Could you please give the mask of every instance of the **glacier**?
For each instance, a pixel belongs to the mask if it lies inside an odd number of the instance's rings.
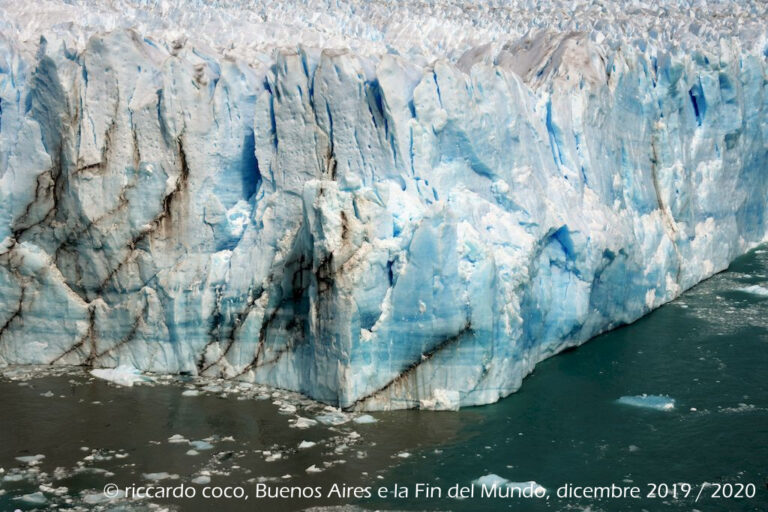
[[[350,411],[408,408],[450,409],[493,402],[517,390],[538,362],[605,331],[633,321],[727,266],[735,257],[765,241],[768,234],[768,30],[768,7],[760,1],[585,2],[393,2],[297,1],[289,3],[47,0],[34,3],[0,1],[0,365],[79,365],[239,379],[289,389]]]

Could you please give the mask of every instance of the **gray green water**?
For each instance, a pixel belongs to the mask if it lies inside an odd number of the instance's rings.
[[[496,404],[453,412],[401,411],[375,414],[376,424],[358,424],[346,416],[338,426],[319,424],[304,429],[289,427],[298,415],[314,419],[323,413],[321,406],[281,395],[267,398],[256,392],[226,394],[210,386],[198,396],[181,396],[190,383],[122,388],[91,379],[84,373],[28,379],[9,371],[0,382],[0,510],[91,508],[142,510],[157,504],[179,510],[296,510],[342,504],[389,510],[714,510],[768,510],[768,251],[764,247],[737,260],[730,268],[639,321],[596,338],[581,347],[541,363],[516,394]],[[191,485],[191,479],[207,472],[213,485],[243,486],[248,500],[162,500],[95,503],[107,481],[123,486],[147,482],[147,474],[164,472],[179,476],[161,485]],[[257,500],[254,493],[259,480],[270,486],[320,486],[325,494],[333,483],[391,488],[396,484],[409,488],[409,498]],[[548,489],[549,499],[446,499],[445,494],[455,483],[464,486],[489,473],[517,482],[533,480]],[[620,500],[558,499],[556,489],[565,484],[639,486],[644,496],[652,484],[690,483],[693,489],[689,496]],[[677,401],[674,410],[662,411],[618,404],[619,396],[646,394],[668,395]],[[711,498],[716,486],[710,486],[694,501],[702,482],[755,485],[754,498]],[[189,444],[167,442],[174,433],[190,440],[210,439],[211,448],[188,456]],[[412,494],[418,481],[444,490],[443,499],[417,499]],[[47,502],[39,506],[16,498],[40,491]],[[18,456],[45,454],[35,466],[16,460]],[[301,440],[318,443],[309,449],[297,449]],[[313,464],[322,472],[306,473]]]

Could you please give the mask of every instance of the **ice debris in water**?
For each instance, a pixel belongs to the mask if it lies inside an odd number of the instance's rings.
[[[653,395],[641,394],[643,395],[627,396],[623,396],[618,399],[618,403],[635,407],[648,408],[663,411],[669,411],[675,409],[675,399],[669,397],[664,395]]]
[[[33,493],[24,495],[17,499],[23,502],[32,505],[43,505],[47,503],[47,499],[43,493],[38,491]]]
[[[39,464],[45,457],[45,455],[37,454],[38,455],[23,456],[15,457],[16,460],[23,463],[31,466]]]
[[[337,410],[333,410],[317,416],[316,415],[315,420],[325,425],[336,426],[346,423],[350,420],[350,415],[349,415]]]
[[[485,486],[486,490],[495,487],[506,487],[518,489],[525,489],[530,488],[534,492],[543,493],[547,492],[545,488],[534,481],[518,482],[513,482],[496,474],[489,474],[472,481],[473,485],[480,487]]]
[[[319,423],[315,420],[303,417],[297,417],[290,425],[291,427],[296,428],[304,429],[309,428],[318,424]]]
[[[154,473],[146,473],[142,474],[143,478],[150,481],[175,480],[179,479],[179,474],[172,474],[165,472],[156,472]]]
[[[737,288],[737,290],[746,293],[758,296],[764,297],[768,297],[768,288],[760,285],[751,285],[743,287]]]
[[[87,493],[83,494],[82,498],[84,503],[90,505],[97,505],[107,503],[113,500],[121,498],[125,496],[125,491],[118,489],[114,496],[107,497],[103,492],[91,493]]]
[[[353,421],[358,424],[369,424],[376,423],[378,420],[372,416],[368,414],[366,414],[355,417]]]
[[[195,450],[201,451],[213,449],[213,444],[205,440],[198,440],[194,441],[189,441],[189,445]]]
[[[115,368],[103,369],[93,369],[90,373],[97,378],[109,381],[117,385],[131,387],[137,383],[145,383],[154,381],[150,378],[142,374],[141,370],[129,365],[121,365]]]

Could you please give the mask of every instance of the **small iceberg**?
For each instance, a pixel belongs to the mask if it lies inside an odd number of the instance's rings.
[[[768,297],[768,288],[758,285],[751,285],[745,287],[737,288],[737,291],[739,291],[753,295],[763,297]]]
[[[131,387],[136,383],[149,382],[153,382],[153,380],[146,376],[142,375],[141,371],[130,365],[121,365],[116,368],[102,369],[93,369],[90,373],[97,378],[109,381],[121,386]]]
[[[618,399],[618,403],[635,407],[639,407],[653,409],[661,411],[669,411],[675,409],[675,399],[662,395],[653,395],[641,394],[643,395],[627,396],[623,396]]]
[[[354,423],[361,424],[369,424],[376,423],[377,421],[374,417],[368,414],[364,414],[353,419]]]
[[[142,474],[144,479],[150,481],[175,480],[179,480],[179,475],[175,474],[170,474],[166,472],[158,472],[156,473],[146,473]]]
[[[24,495],[17,499],[23,502],[30,505],[44,505],[47,503],[47,499],[43,493],[38,491],[33,493]]]
[[[213,449],[214,445],[205,440],[198,440],[196,441],[190,441],[189,444],[194,450],[200,451],[209,450]]]
[[[20,456],[15,458],[16,460],[25,464],[32,466],[39,464],[45,457],[45,455],[39,454],[38,455]]]
[[[350,416],[339,411],[332,411],[315,417],[315,420],[325,425],[334,426],[342,425],[350,420]]]
[[[295,421],[289,427],[304,429],[309,428],[318,424],[318,422],[314,420],[308,418],[302,417],[297,417]]]
[[[473,481],[472,484],[477,487],[485,487],[485,489],[499,488],[503,487],[512,489],[529,490],[529,494],[533,496],[542,496],[546,494],[546,488],[545,488],[534,481],[518,482],[513,482],[498,475],[494,474],[488,474]]]

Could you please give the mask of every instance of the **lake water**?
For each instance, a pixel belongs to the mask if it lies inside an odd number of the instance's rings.
[[[339,414],[295,395],[226,383],[166,380],[152,385],[117,387],[77,369],[34,378],[28,369],[6,369],[0,385],[0,510],[63,509],[144,510],[292,510],[349,505],[342,510],[605,510],[768,510],[768,249],[762,248],[740,258],[728,269],[637,322],[601,336],[580,347],[541,363],[519,392],[493,405],[452,412],[401,411],[364,416]],[[475,479],[494,474],[515,483],[533,481],[547,490],[545,498],[483,498],[475,486],[475,497],[459,500],[446,497],[452,486],[469,488]],[[109,501],[101,493],[107,483],[133,488],[151,483],[160,486],[193,488],[195,498]],[[584,499],[557,497],[564,486],[606,486],[639,487],[642,498]],[[323,494],[321,498],[291,499],[257,498],[257,485],[264,489]],[[334,484],[370,488],[371,498],[327,496]],[[200,494],[226,488],[245,497],[209,499]],[[637,397],[645,394],[663,397],[657,409],[649,398],[618,401],[622,397]],[[432,497],[414,497],[417,482],[432,490]],[[712,497],[740,492],[753,498]],[[408,498],[394,496],[395,487],[408,490]],[[385,498],[375,495],[380,487],[389,491]],[[646,496],[655,483],[658,497]]]

